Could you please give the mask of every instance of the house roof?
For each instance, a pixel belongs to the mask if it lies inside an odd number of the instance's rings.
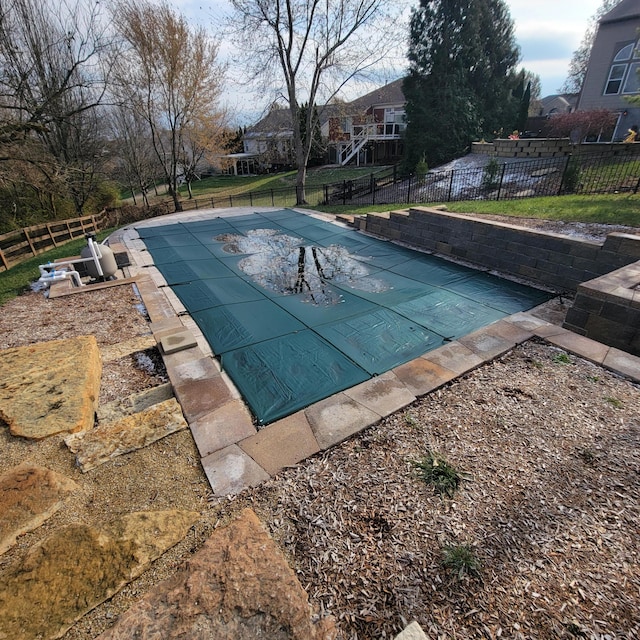
[[[349,103],[347,105],[355,110],[366,110],[370,107],[374,106],[395,105],[404,105],[406,101],[404,94],[402,90],[403,78],[401,78],[374,90],[364,95]]]
[[[578,94],[568,94],[552,94],[544,97],[539,100],[540,105],[543,111],[542,116],[554,109],[558,110],[559,109],[566,111],[576,106],[578,97]]]
[[[640,18],[640,3],[636,0],[623,0],[608,12],[600,19],[599,23],[603,24],[621,21],[631,19],[636,19]]]
[[[270,110],[267,115],[254,125],[249,128],[245,133],[245,137],[251,137],[252,134],[284,132],[291,132],[292,125],[291,118],[291,113],[289,108],[281,108],[275,107]]]
[[[321,125],[327,122],[331,117],[349,115],[363,112],[373,106],[404,105],[406,101],[402,89],[402,78],[376,89],[348,103],[335,103],[324,105],[318,105],[318,112]],[[244,137],[256,137],[265,133],[273,134],[277,132],[292,134],[290,108],[276,108],[271,109],[267,115],[247,130]]]

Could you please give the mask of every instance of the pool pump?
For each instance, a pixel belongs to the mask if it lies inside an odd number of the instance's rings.
[[[118,268],[116,260],[112,250],[104,244],[97,244],[94,234],[86,234],[87,246],[83,248],[80,257],[56,262],[50,262],[39,266],[40,274],[39,282],[49,286],[56,281],[71,280],[74,285],[78,287],[85,286],[77,269],[77,265],[85,265],[86,273],[95,281],[105,281],[115,279],[115,274]]]

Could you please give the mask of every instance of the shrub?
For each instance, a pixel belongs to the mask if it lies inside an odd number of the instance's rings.
[[[575,193],[579,187],[581,179],[582,171],[579,158],[575,156],[571,156],[568,161],[563,175],[562,186],[562,191],[566,193]]]
[[[490,191],[497,189],[499,187],[500,181],[499,175],[500,175],[501,168],[498,162],[495,158],[491,158],[484,168],[482,186],[485,190]]]
[[[415,174],[417,178],[422,179],[425,177],[429,169],[429,168],[424,156],[423,156],[421,160],[416,164],[415,170]]]

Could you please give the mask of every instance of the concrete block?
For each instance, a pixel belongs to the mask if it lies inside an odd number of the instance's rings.
[[[239,442],[239,447],[271,475],[275,475],[283,468],[294,465],[319,452],[320,448],[304,412],[299,412],[265,427],[253,435]]]
[[[252,415],[241,400],[234,399],[193,421],[190,426],[192,434],[202,458],[208,455],[256,434],[257,430],[253,423]]]
[[[339,443],[363,429],[379,420],[381,416],[355,401],[342,392],[306,408],[305,413],[320,447],[324,450]]]
[[[640,351],[636,349],[636,354],[631,354],[615,348],[611,348],[604,360],[603,365],[619,374],[626,376],[640,383]]]
[[[160,340],[161,347],[164,354],[170,354],[197,346],[197,342],[191,332],[185,329],[174,333],[163,336]]]
[[[393,372],[386,372],[345,391],[346,395],[379,415],[385,417],[404,407],[414,401],[416,397]]]
[[[247,454],[235,444],[202,458],[202,465],[214,494],[218,496],[232,495],[237,494],[247,488],[256,486],[269,479],[270,475]]]

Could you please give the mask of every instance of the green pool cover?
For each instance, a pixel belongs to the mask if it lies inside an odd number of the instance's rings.
[[[269,423],[390,369],[512,313],[532,308],[551,298],[548,293],[370,237],[289,209],[137,229],[160,272],[199,326],[223,366],[238,387],[260,423]]]

